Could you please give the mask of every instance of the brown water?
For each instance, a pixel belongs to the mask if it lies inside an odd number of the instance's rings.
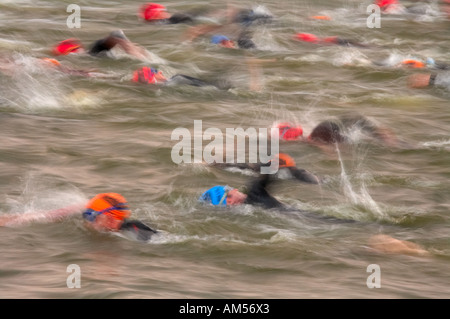
[[[0,74],[0,214],[29,214],[81,203],[100,192],[119,192],[127,198],[135,216],[161,231],[150,243],[140,243],[116,236],[93,233],[85,229],[78,215],[59,223],[43,221],[0,229],[0,298],[448,298],[450,294],[449,180],[450,174],[449,91],[438,88],[419,90],[408,88],[407,77],[418,70],[374,66],[370,61],[398,61],[410,57],[449,61],[449,22],[441,15],[436,4],[429,4],[424,15],[382,16],[380,30],[366,27],[368,1],[261,1],[257,3],[275,16],[273,23],[253,28],[257,51],[229,50],[213,46],[205,36],[190,43],[184,38],[188,25],[147,25],[136,19],[140,1],[81,1],[81,29],[67,29],[67,1],[0,1],[0,54],[19,65],[13,76]],[[390,148],[355,137],[352,145],[331,154],[300,143],[281,144],[281,149],[291,155],[298,165],[325,179],[320,186],[283,181],[273,194],[282,201],[316,214],[354,220],[358,223],[326,223],[300,215],[293,216],[251,207],[221,210],[199,205],[196,198],[209,187],[222,183],[237,187],[247,183],[249,175],[213,169],[200,164],[174,164],[171,158],[171,132],[180,126],[193,131],[194,120],[203,120],[203,128],[268,128],[274,121],[295,120],[308,132],[321,121],[350,112],[357,112],[390,129],[410,147]],[[65,38],[76,37],[87,45],[116,29],[122,29],[130,40],[145,47],[152,55],[152,61],[144,62],[119,53],[118,59],[99,59],[86,56],[67,56],[59,59],[64,65],[80,69],[95,69],[114,75],[112,79],[75,77],[49,71],[36,64],[35,58],[49,56],[49,48]],[[229,90],[190,87],[152,88],[130,82],[132,71],[149,63],[170,75],[181,73],[201,78],[223,77],[235,87]],[[380,233],[416,243],[431,252],[429,257],[380,254],[368,248],[368,237]],[[376,46],[370,49],[312,45],[291,40],[296,32],[351,38]],[[195,8],[223,9],[223,1],[164,1],[170,12],[184,12]],[[262,64],[260,79],[263,91],[250,91],[247,56],[276,61]],[[81,289],[67,288],[68,265],[77,263],[81,270]],[[381,288],[367,288],[368,265],[379,264],[381,271]],[[332,20],[312,20],[307,17],[327,14]],[[237,5],[250,8],[255,2],[241,1]]]

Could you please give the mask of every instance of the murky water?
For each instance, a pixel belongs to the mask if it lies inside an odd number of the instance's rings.
[[[437,3],[427,4],[422,14],[382,16],[380,29],[366,27],[368,1],[238,1],[235,5],[247,8],[258,6],[274,15],[273,23],[252,27],[257,50],[233,50],[213,46],[206,35],[186,41],[187,24],[153,25],[143,23],[136,17],[141,1],[81,1],[81,29],[70,29],[66,27],[68,1],[0,1],[0,56],[16,66],[13,72],[0,73],[0,215],[31,214],[82,203],[99,192],[119,192],[127,198],[135,217],[162,231],[149,243],[139,243],[117,236],[97,234],[85,229],[79,216],[55,223],[45,220],[0,229],[0,298],[448,298],[450,294],[448,267],[450,259],[449,214],[450,140],[449,91],[444,88],[411,89],[407,84],[408,75],[426,71],[394,67],[397,62],[409,58],[449,61],[449,21],[442,14]],[[203,190],[220,183],[238,187],[248,183],[250,176],[216,169],[199,164],[176,164],[171,160],[172,131],[180,126],[193,132],[194,120],[202,120],[203,128],[268,128],[276,121],[298,121],[308,133],[321,121],[355,111],[394,131],[409,147],[392,148],[353,137],[353,144],[330,153],[302,143],[282,143],[280,147],[294,158],[298,166],[319,175],[325,182],[319,186],[283,181],[272,192],[279,200],[319,215],[354,220],[358,223],[326,223],[321,220],[245,206],[237,209],[212,209],[196,202]],[[77,69],[92,69],[109,74],[109,78],[86,78],[50,71],[35,59],[50,56],[52,45],[71,37],[79,38],[86,46],[116,29],[122,29],[130,40],[142,46],[152,55],[148,62],[135,59],[118,51],[116,59],[101,59],[79,54],[57,58],[63,65]],[[224,79],[234,87],[228,90],[180,86],[155,88],[130,82],[134,70],[145,65],[157,66],[168,75],[180,73],[206,79]],[[368,247],[369,237],[381,233],[419,244],[431,253],[427,257],[377,253]],[[312,33],[322,37],[336,35],[370,44],[371,48],[313,45],[292,40],[297,32]],[[226,8],[223,1],[164,1],[169,12],[184,12],[198,8],[211,10]],[[250,91],[251,74],[247,57],[271,60],[260,65],[258,78],[263,90]],[[79,264],[81,271],[81,289],[69,289],[66,283],[69,264]],[[368,265],[380,265],[381,288],[367,288]],[[314,15],[328,15],[332,20],[309,19]],[[374,61],[386,61],[386,66],[375,66]]]

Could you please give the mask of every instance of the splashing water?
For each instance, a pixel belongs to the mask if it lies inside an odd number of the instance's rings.
[[[345,198],[349,199],[352,205],[361,206],[368,210],[372,213],[379,219],[384,219],[388,217],[380,208],[370,195],[364,181],[362,181],[360,188],[359,193],[354,190],[351,182],[350,181],[344,165],[338,145],[336,143],[336,151],[338,155],[338,159],[340,164],[341,170],[340,179],[341,177],[341,185]]]

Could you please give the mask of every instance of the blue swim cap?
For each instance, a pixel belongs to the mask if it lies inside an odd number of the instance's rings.
[[[211,188],[202,194],[200,198],[199,197],[199,201],[214,204],[212,205],[217,205],[226,206],[227,200],[227,193],[232,189],[228,186],[223,186],[219,185]]]
[[[427,64],[430,65],[434,66],[435,64],[435,60],[433,58],[429,57],[428,57],[426,61]]]
[[[225,40],[227,41],[231,40],[229,38],[223,35],[213,35],[211,39],[211,43],[215,44],[219,44],[223,41]]]

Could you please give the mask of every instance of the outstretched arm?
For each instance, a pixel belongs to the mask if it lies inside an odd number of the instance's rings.
[[[39,222],[43,221],[48,222],[53,222],[58,221],[73,215],[80,214],[85,207],[85,204],[79,204],[45,212],[38,212],[22,214],[18,214],[9,216],[0,216],[0,226],[14,226],[21,225],[33,222]]]

